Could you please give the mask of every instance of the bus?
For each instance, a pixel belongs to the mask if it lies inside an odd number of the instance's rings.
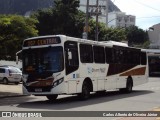
[[[60,95],[76,94],[83,100],[87,100],[90,96],[91,92],[99,92],[118,89],[118,90],[129,93],[132,92],[132,88],[137,85],[139,85],[148,82],[148,62],[146,52],[145,50],[136,48],[129,47],[123,43],[110,41],[108,42],[100,42],[78,38],[71,37],[63,35],[49,35],[45,36],[34,37],[24,40],[22,48],[22,61],[23,83],[23,93],[29,95],[42,96],[46,96],[49,100],[54,101]]]

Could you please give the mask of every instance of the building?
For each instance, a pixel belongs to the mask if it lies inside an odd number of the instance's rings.
[[[150,44],[150,48],[153,49],[160,49],[160,23],[158,24],[156,24],[149,28],[148,34],[149,36]]]
[[[99,12],[99,16],[98,21],[101,22],[106,23],[107,20],[108,22],[107,18],[106,13],[109,13],[105,10],[108,10],[105,8],[108,8],[107,1],[108,0],[99,0],[98,10]],[[93,17],[94,18],[95,18],[95,14],[94,13],[96,12],[97,8],[96,4],[96,0],[89,0],[89,7],[88,12],[89,10],[89,15]],[[86,13],[87,0],[80,0],[80,8],[79,9],[84,12]]]
[[[101,22],[105,23],[109,27],[114,27],[112,28],[119,27],[128,27],[134,25],[135,25],[135,21],[136,17],[132,15],[127,15],[123,12],[120,12],[119,8],[112,3],[111,1],[107,0],[99,0],[98,8],[99,14],[98,21]],[[94,17],[92,18],[95,18],[93,13],[97,10],[96,1],[97,0],[89,0],[89,10],[88,10],[90,15]],[[86,13],[86,6],[87,0],[80,0],[80,7],[79,9]],[[113,11],[115,12],[110,12]]]
[[[125,28],[131,26],[135,25],[136,19],[136,17],[132,15],[126,15],[126,13],[122,12],[112,12],[108,13],[108,27],[116,28],[117,27]]]

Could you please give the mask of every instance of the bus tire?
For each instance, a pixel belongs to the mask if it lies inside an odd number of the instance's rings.
[[[84,81],[82,88],[82,93],[78,94],[78,95],[81,101],[82,100],[87,100],[90,96],[90,90],[89,85],[87,81]]]
[[[127,81],[125,91],[127,93],[131,93],[132,91],[133,83],[132,78],[128,78]]]
[[[46,96],[49,101],[55,101],[57,99],[58,95],[56,94],[52,95],[48,95]]]

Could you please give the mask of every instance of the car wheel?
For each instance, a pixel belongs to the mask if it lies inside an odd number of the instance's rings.
[[[15,82],[16,85],[20,84],[18,83],[20,82]]]
[[[3,81],[4,84],[8,84],[8,79],[6,78],[4,78]]]

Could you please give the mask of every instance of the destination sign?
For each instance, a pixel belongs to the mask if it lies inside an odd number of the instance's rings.
[[[34,46],[44,45],[57,44],[61,43],[61,41],[59,37],[52,37],[48,38],[43,38],[28,40],[24,41],[23,47],[27,47]]]

